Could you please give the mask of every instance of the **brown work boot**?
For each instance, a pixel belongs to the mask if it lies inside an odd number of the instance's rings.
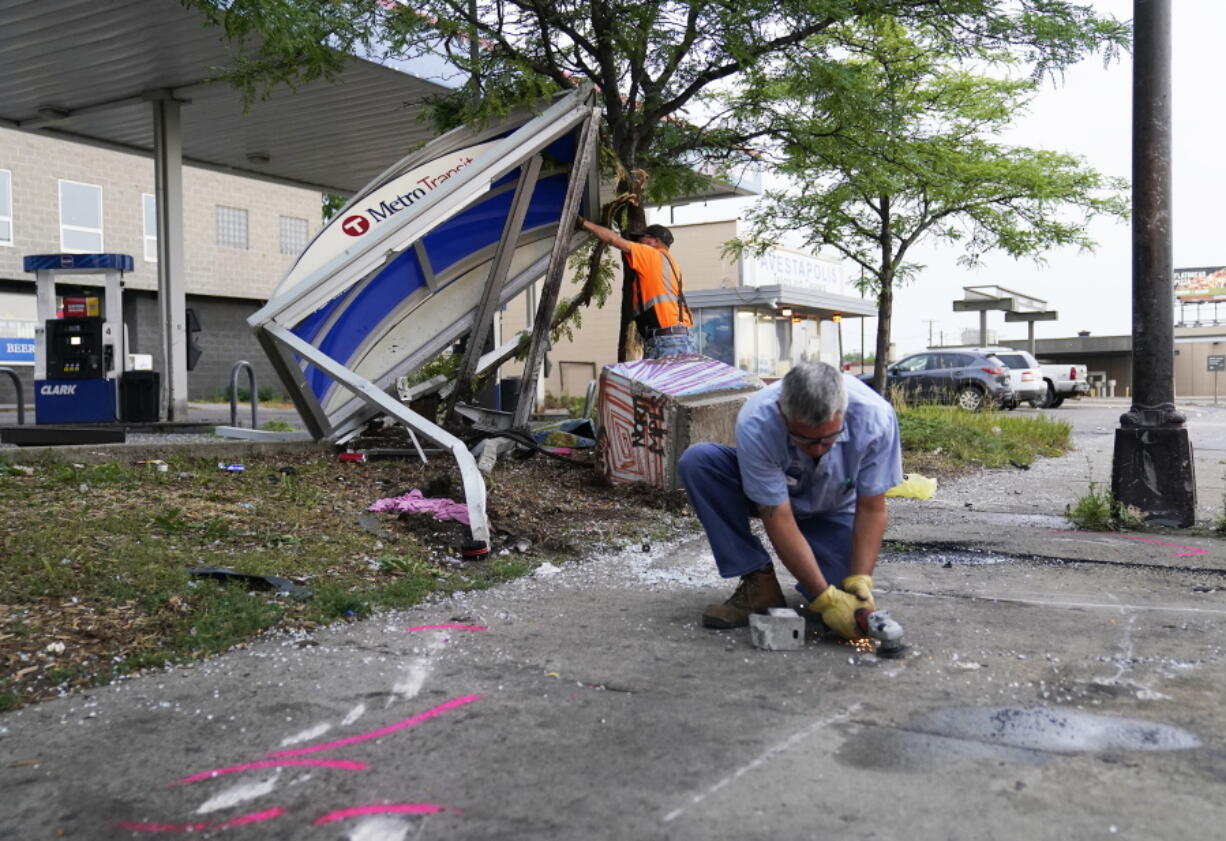
[[[769,608],[788,606],[772,565],[741,577],[740,586],[725,603],[708,605],[701,616],[705,627],[719,629],[730,629],[748,626],[750,613],[766,613]]]

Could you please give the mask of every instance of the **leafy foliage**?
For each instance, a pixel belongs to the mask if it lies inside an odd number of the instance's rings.
[[[223,75],[242,89],[248,101],[268,95],[274,87],[337,77],[345,54],[402,60],[444,56],[468,84],[429,103],[437,128],[492,120],[512,109],[588,81],[595,85],[603,112],[604,161],[618,196],[634,196],[624,222],[635,228],[644,224],[643,202],[660,202],[705,187],[728,166],[756,158],[755,137],[710,116],[713,96],[742,74],[779,71],[784,75],[823,69],[807,57],[820,56],[847,109],[878,106],[878,101],[845,96],[861,74],[852,64],[844,78],[838,60],[848,32],[859,22],[871,27],[888,21],[927,32],[925,48],[947,56],[1013,60],[1037,76],[1058,71],[1100,48],[1108,55],[1129,42],[1129,25],[1097,14],[1089,4],[1060,0],[751,0],[512,0],[420,0],[411,4],[365,0],[181,0],[223,29],[233,49],[233,64]],[[591,266],[591,282],[574,301],[586,306],[596,296],[598,265]],[[635,191],[635,171],[649,172],[641,199]],[[754,75],[752,86],[776,80]],[[629,312],[623,311],[623,336],[628,333]],[[628,290],[630,276],[623,276],[623,296]]]
[[[810,43],[810,53],[775,67],[749,74],[739,92],[729,100],[735,115],[731,121],[743,135],[765,138],[778,170],[792,177],[795,189],[773,191],[751,214],[752,234],[731,247],[759,253],[791,231],[803,231],[808,245],[832,249],[862,268],[865,287],[878,296],[879,318],[876,359],[887,359],[894,285],[914,277],[920,266],[907,260],[911,248],[925,237],[961,243],[963,264],[975,265],[988,250],[1040,259],[1045,250],[1059,246],[1094,247],[1085,227],[1095,216],[1125,217],[1128,206],[1124,181],[1102,175],[1071,155],[1001,143],[996,138],[1026,107],[1038,83],[1033,77],[1007,78],[1007,71],[1017,71],[1017,59],[1002,51],[986,53],[1002,75],[979,75],[966,70],[947,49],[947,33],[930,26],[908,29],[891,19],[840,24]],[[884,369],[878,365],[876,387],[884,387]]]

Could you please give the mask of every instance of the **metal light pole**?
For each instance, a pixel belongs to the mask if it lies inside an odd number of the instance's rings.
[[[1148,521],[1182,528],[1194,523],[1196,495],[1193,458],[1184,415],[1175,409],[1173,379],[1173,269],[1171,235],[1171,0],[1134,0],[1132,281],[1133,287],[1133,402],[1130,410],[1122,415],[1116,431],[1111,491],[1118,502],[1138,508]]]

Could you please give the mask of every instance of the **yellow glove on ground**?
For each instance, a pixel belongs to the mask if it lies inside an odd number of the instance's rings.
[[[870,575],[850,575],[842,580],[842,589],[854,597],[860,602],[859,607],[873,611],[877,610],[872,592],[873,582]]]
[[[855,624],[854,611],[863,606],[859,599],[831,584],[809,605],[809,609],[819,613],[824,623],[845,639],[856,639],[862,635]]]

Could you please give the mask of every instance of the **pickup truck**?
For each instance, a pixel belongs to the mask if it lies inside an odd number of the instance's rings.
[[[1060,406],[1066,398],[1078,399],[1089,392],[1090,388],[1087,378],[1087,370],[1085,365],[1063,363],[1041,364],[1041,372],[1047,387],[1045,398],[1037,403],[1040,408],[1055,408]]]

